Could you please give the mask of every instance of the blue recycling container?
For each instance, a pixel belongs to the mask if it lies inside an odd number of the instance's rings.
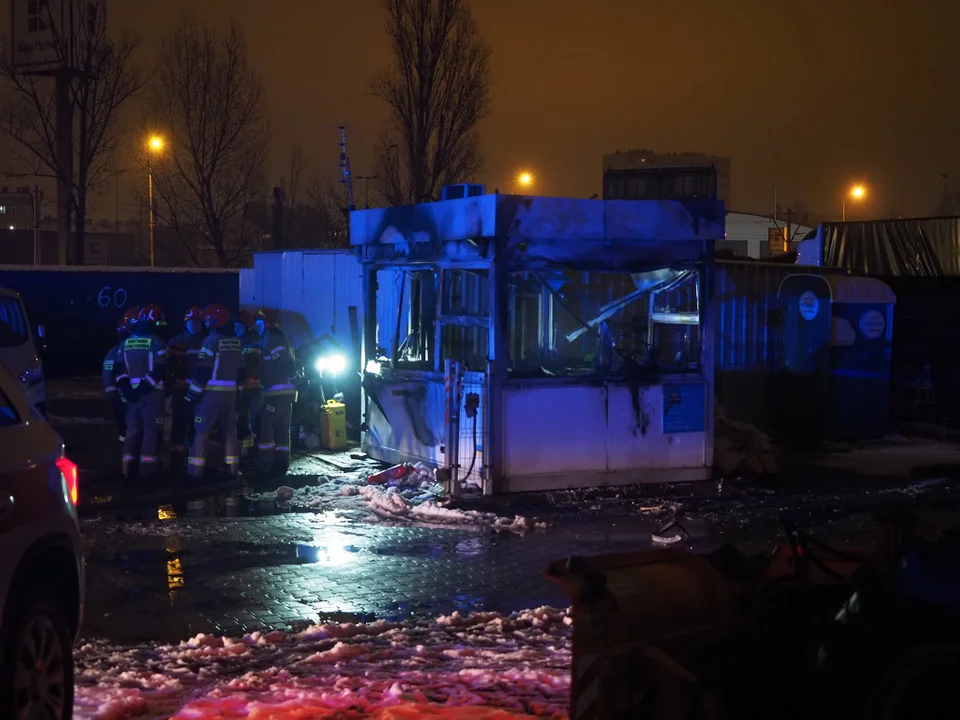
[[[884,436],[891,430],[891,358],[895,296],[890,287],[878,279],[866,277],[795,274],[784,278],[779,287],[780,335],[779,429],[797,438],[814,439],[859,439]]]

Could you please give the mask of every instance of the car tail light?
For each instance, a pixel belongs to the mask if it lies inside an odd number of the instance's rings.
[[[19,375],[19,381],[23,384],[28,387],[35,385],[43,381],[43,367],[41,359],[37,358],[30,366]]]
[[[65,482],[71,503],[75,506],[78,504],[79,480],[78,476],[79,474],[78,466],[66,457],[61,457],[56,461],[56,465],[62,474]]]

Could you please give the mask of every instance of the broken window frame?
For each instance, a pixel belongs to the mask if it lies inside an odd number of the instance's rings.
[[[641,289],[636,275],[626,272],[602,270],[581,271],[558,266],[546,269],[514,271],[508,274],[508,373],[514,379],[532,379],[552,377],[588,377],[613,379],[622,375],[628,362],[635,362],[652,375],[692,374],[703,375],[703,361],[700,274],[697,268],[663,268],[663,281]],[[573,281],[578,300],[593,297],[591,307],[565,300],[562,290]],[[535,342],[524,342],[522,327],[518,336],[518,322],[524,327],[531,325],[536,317]],[[583,361],[577,362],[577,353],[563,353],[564,345],[584,342]],[[552,287],[544,276],[564,272],[568,279],[557,288]],[[518,288],[538,280],[541,288],[538,292],[519,292]],[[672,340],[678,346],[675,362],[668,362],[666,356]],[[620,281],[622,292],[616,293],[616,275],[636,282],[631,292],[628,283]],[[524,313],[518,306],[523,297],[537,306]],[[632,346],[623,357],[612,350],[614,346]],[[616,338],[631,337],[627,344]],[[539,370],[532,367],[540,356]],[[524,368],[523,360],[534,361]],[[609,279],[606,289],[602,278]]]

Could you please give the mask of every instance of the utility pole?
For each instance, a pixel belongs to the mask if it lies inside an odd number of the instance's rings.
[[[67,253],[71,238],[73,199],[73,107],[71,101],[71,71],[65,67],[57,73],[55,79],[55,95],[56,123],[55,141],[56,145],[58,242],[57,262],[61,265],[65,265],[69,256],[76,265],[84,265],[83,243],[78,242],[84,228],[77,228],[71,253]]]
[[[282,186],[276,186],[273,190],[273,211],[272,234],[272,241],[273,249],[278,250],[285,249],[285,221],[284,214],[285,206],[284,191]]]
[[[43,196],[38,184],[33,187],[32,199],[33,221],[33,262],[34,266],[39,266],[42,262],[41,237],[41,206]]]
[[[346,144],[347,137],[345,126],[338,126],[341,134],[340,147],[340,160],[341,182],[346,185],[348,205],[348,211],[355,211],[354,191],[349,157],[347,153]]]

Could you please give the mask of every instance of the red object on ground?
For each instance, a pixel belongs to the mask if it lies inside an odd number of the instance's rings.
[[[411,472],[413,467],[403,464],[399,464],[373,474],[368,477],[368,484],[384,484],[394,480],[402,479],[408,476]]]

